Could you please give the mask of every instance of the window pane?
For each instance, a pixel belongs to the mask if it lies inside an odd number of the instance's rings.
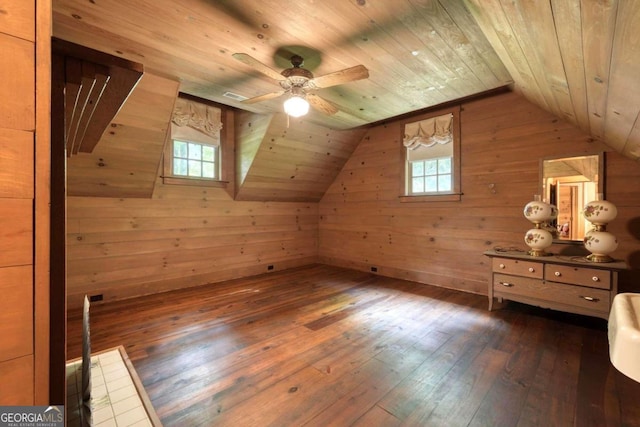
[[[438,178],[438,191],[451,191],[452,189],[452,185],[451,178],[452,180],[452,175],[448,174],[443,174],[445,175],[439,175]]]
[[[215,178],[215,164],[213,163],[207,162],[203,162],[202,165],[202,177],[207,178]]]
[[[189,143],[189,154],[188,158],[191,159],[200,160],[202,157],[202,145],[199,144]]]
[[[187,157],[187,150],[188,144],[184,142],[180,141],[174,140],[174,157],[188,158]]]
[[[438,191],[437,182],[437,176],[429,176],[425,177],[425,188],[424,192],[436,192]]]
[[[431,160],[425,160],[425,175],[433,175],[437,174],[437,165],[438,161],[435,159]]]
[[[422,176],[424,175],[424,163],[421,161],[417,162],[412,162],[412,175],[413,177]]]
[[[203,145],[202,148],[202,160],[210,162],[214,162],[215,160],[215,154],[216,148],[212,146]]]
[[[417,178],[413,178],[412,181],[412,192],[415,193],[420,193],[424,192],[424,179],[421,177]]]
[[[174,159],[173,164],[173,173],[174,175],[178,175],[187,176],[187,172],[188,168],[187,160],[179,159]]]
[[[201,173],[201,162],[197,160],[189,160],[188,163],[188,176],[193,176],[198,177],[202,176]]]
[[[441,174],[447,174],[451,173],[451,158],[443,158],[438,160],[438,173]]]

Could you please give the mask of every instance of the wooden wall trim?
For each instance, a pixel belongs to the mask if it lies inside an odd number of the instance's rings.
[[[50,100],[51,88],[51,60],[52,4],[51,0],[36,0],[36,93],[35,100],[36,104],[35,164],[35,208],[34,277],[35,352],[34,385],[34,404],[47,406],[50,402],[49,396],[50,376],[51,369],[49,360],[50,346],[50,337],[49,333],[50,321],[49,265],[50,247],[49,233],[50,229],[50,154],[51,104]]]

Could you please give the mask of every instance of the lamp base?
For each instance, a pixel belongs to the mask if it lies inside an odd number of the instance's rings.
[[[588,261],[596,263],[602,263],[613,262],[614,260],[611,256],[607,255],[589,254],[586,258]]]
[[[547,252],[543,250],[533,249],[532,249],[527,252],[528,255],[536,257],[543,256],[551,256],[552,254]]]

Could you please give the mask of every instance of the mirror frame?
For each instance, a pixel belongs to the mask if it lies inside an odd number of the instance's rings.
[[[550,199],[549,189],[545,185],[544,167],[545,161],[568,159],[576,157],[598,156],[598,180],[596,193],[605,196],[605,152],[599,151],[601,152],[591,152],[576,154],[570,154],[559,156],[545,157],[540,160],[539,173],[539,190],[544,200],[549,201]],[[582,244],[584,240],[560,239],[554,236],[553,243],[576,244]]]

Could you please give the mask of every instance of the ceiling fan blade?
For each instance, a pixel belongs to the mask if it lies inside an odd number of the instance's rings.
[[[285,79],[281,74],[249,55],[245,53],[234,53],[232,56],[236,59],[250,66],[256,70],[269,77],[275,80],[279,81]]]
[[[284,90],[276,92],[268,93],[262,95],[247,99],[243,101],[242,102],[246,104],[251,104],[275,98],[284,94],[285,92]]]
[[[306,98],[310,105],[322,112],[328,115],[336,114],[339,110],[332,104],[328,101],[314,94],[306,94]]]
[[[362,65],[358,65],[356,66],[338,71],[314,78],[313,82],[317,88],[325,88],[353,81],[364,79],[370,77],[367,68]]]

